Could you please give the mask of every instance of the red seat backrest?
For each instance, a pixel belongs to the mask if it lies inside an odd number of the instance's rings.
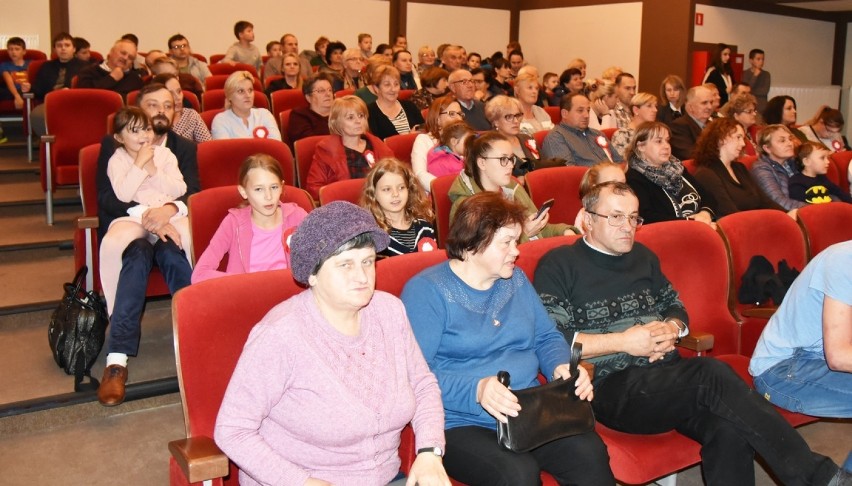
[[[308,107],[309,105],[305,96],[301,90],[292,89],[274,91],[270,96],[271,98],[272,113],[277,117],[285,110],[290,110],[301,107]]]
[[[452,203],[449,198],[448,192],[453,183],[458,176],[452,175],[445,175],[433,179],[430,184],[430,191],[433,209],[435,215],[436,223],[435,227],[437,240],[439,247],[443,248],[450,229],[450,215],[452,207]]]
[[[208,130],[212,130],[212,123],[215,116],[225,110],[223,109],[215,109],[211,110],[206,110],[199,113],[199,114],[206,126],[207,126]]]
[[[601,129],[601,131],[608,140],[611,140],[613,135],[618,129],[616,128],[605,128]]]
[[[436,250],[425,252],[418,252],[381,259],[376,263],[376,289],[387,292],[399,297],[405,285],[409,279],[423,270],[447,260],[447,256],[445,250]]]
[[[636,241],[643,244],[656,254],[660,261],[662,271],[678,293],[690,317],[689,324],[692,330],[712,333],[715,339],[715,347],[706,354],[710,355],[737,354],[739,347],[739,325],[729,309],[730,276],[727,252],[723,239],[708,225],[700,222],[679,220],[651,224],[640,227],[636,234]]]
[[[398,99],[401,101],[405,101],[410,99],[413,95],[415,91],[410,89],[408,90],[400,90],[398,94]]]
[[[113,91],[100,89],[73,89],[69,90],[58,90],[48,93],[45,98],[45,117],[48,133],[56,137],[51,149],[51,164],[54,180],[54,186],[79,183],[78,162],[80,149],[88,145],[99,143],[102,137],[107,134],[107,117],[123,106],[122,96]],[[41,150],[43,188],[46,188],[46,175],[44,154]]]
[[[842,202],[833,202],[826,204],[811,204],[801,208],[797,211],[799,223],[803,228],[808,244],[808,254],[810,259],[831,245],[852,239],[852,205]]]
[[[194,52],[190,54],[195,58],[205,63],[207,63],[208,62],[206,57],[200,54]]]
[[[223,59],[224,59],[225,55],[223,54],[214,54],[210,56],[209,60],[209,64],[212,65],[217,63]]]
[[[560,107],[556,106],[548,106],[544,108],[550,117],[553,124],[558,125],[561,121],[561,111]]]
[[[838,175],[840,180],[839,187],[848,194],[850,191],[850,182],[848,173],[851,158],[852,160],[852,151],[840,151],[842,152],[837,152],[831,155],[831,159],[836,166]]]
[[[254,66],[241,63],[229,64],[217,62],[208,66],[213,75],[229,75],[237,71],[249,71],[256,80],[258,77],[258,73]]]
[[[281,133],[282,141],[292,147],[287,134],[288,132],[290,117],[292,110],[288,109],[283,111],[279,113],[277,117],[279,124],[279,129]]]
[[[26,49],[24,56],[24,60],[29,60],[33,61],[42,60],[47,60],[47,55],[43,52],[39,50],[33,49]],[[4,48],[5,49],[0,49],[0,62],[6,62],[11,60],[8,54],[8,50]]]
[[[202,189],[214,187],[234,185],[237,181],[240,166],[247,157],[254,154],[263,153],[270,155],[280,163],[285,183],[289,185],[295,185],[295,177],[293,157],[287,145],[277,140],[267,139],[248,138],[246,139],[230,139],[214,140],[198,144],[198,151],[197,155],[199,178]]]
[[[224,89],[224,85],[229,75],[225,74],[214,74],[207,77],[204,82],[205,84],[205,90]]]
[[[516,266],[524,271],[531,283],[534,279],[535,271],[539,261],[544,255],[553,249],[561,246],[574,244],[582,236],[576,235],[571,236],[561,236],[546,238],[542,238],[524,243],[519,246],[520,255],[516,261]]]
[[[752,155],[743,155],[738,158],[737,161],[745,165],[748,170],[750,171],[752,166],[757,159],[759,157]]]
[[[419,133],[415,132],[395,135],[389,137],[384,140],[385,144],[392,150],[396,158],[410,166],[411,164],[411,154],[414,142]]]
[[[578,166],[561,166],[534,170],[526,175],[526,184],[535,205],[539,207],[550,198],[555,199],[555,203],[549,211],[550,216],[549,223],[558,223],[573,224],[577,214],[582,207],[582,203],[579,197],[580,180],[589,168]]]
[[[294,142],[294,148],[297,170],[297,176],[300,188],[307,188],[307,178],[317,144],[326,138],[326,135],[318,135],[303,138]]]
[[[198,436],[212,437],[217,414],[226,389],[250,331],[271,308],[304,290],[293,280],[290,269],[237,275],[209,280],[188,286],[176,293],[172,302],[172,313],[177,369],[185,418],[187,437]]]
[[[343,96],[353,95],[355,91],[354,89],[343,89],[334,93],[334,97],[337,98],[335,99],[345,97]]]
[[[97,175],[98,157],[100,152],[101,144],[97,143],[83,147],[79,152],[79,169],[80,193],[84,216],[98,216],[98,203],[96,181]]]
[[[319,193],[319,203],[321,206],[333,201],[346,201],[358,205],[364,187],[365,179],[363,178],[336,181],[331,183],[320,188]]]
[[[687,159],[682,161],[682,163],[684,167],[690,175],[694,175],[696,170],[697,170],[697,164],[695,160],[693,159]]]

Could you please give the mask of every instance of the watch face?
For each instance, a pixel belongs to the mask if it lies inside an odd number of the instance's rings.
[[[440,457],[442,457],[444,456],[444,452],[442,448],[438,447],[435,447],[433,450],[436,455]]]

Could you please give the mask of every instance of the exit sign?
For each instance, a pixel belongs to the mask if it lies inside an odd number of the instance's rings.
[[[704,17],[703,13],[696,13],[695,18],[695,24],[698,26],[703,26],[704,21]]]

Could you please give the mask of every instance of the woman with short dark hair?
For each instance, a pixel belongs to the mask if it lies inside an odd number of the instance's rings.
[[[451,477],[468,484],[489,484],[524,485],[539,484],[540,471],[544,470],[554,476],[559,484],[613,485],[614,481],[604,444],[594,431],[556,440],[525,453],[517,453],[504,448],[497,443],[496,423],[518,414],[520,407],[512,391],[537,386],[539,372],[549,379],[568,378],[569,345],[548,316],[536,292],[523,272],[515,266],[528,209],[504,198],[500,193],[485,191],[467,198],[459,206],[446,243],[449,260],[427,269],[411,279],[404,288],[402,298],[412,329],[426,360],[439,382],[446,418],[447,453],[443,462]],[[586,372],[580,368],[575,394],[582,399],[592,399],[592,386]],[[496,376],[498,370],[507,370],[511,375],[512,389],[502,386]]]

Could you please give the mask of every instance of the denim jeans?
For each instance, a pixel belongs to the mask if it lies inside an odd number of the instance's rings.
[[[144,308],[149,275],[155,262],[162,272],[172,294],[190,284],[192,270],[182,250],[172,242],[159,240],[153,245],[146,239],[140,238],[130,243],[122,255],[122,267],[119,277],[114,308],[110,317],[109,334],[107,353],[121,353],[133,356],[137,355],[141,331],[141,318]]]
[[[596,385],[593,405],[597,420],[609,427],[623,432],[647,434],[676,430],[702,444],[701,454],[706,485],[742,485],[755,484],[753,457],[756,451],[784,485],[826,485],[838,469],[829,458],[812,452],[797,431],[764,399],[753,390],[725,363],[714,358],[691,358],[640,367],[634,366],[612,374]]]
[[[852,418],[852,373],[833,371],[828,368],[824,355],[811,352],[799,348],[792,357],[778,363],[754,379],[755,389],[771,402],[779,407],[792,411],[820,417],[841,418]]]

